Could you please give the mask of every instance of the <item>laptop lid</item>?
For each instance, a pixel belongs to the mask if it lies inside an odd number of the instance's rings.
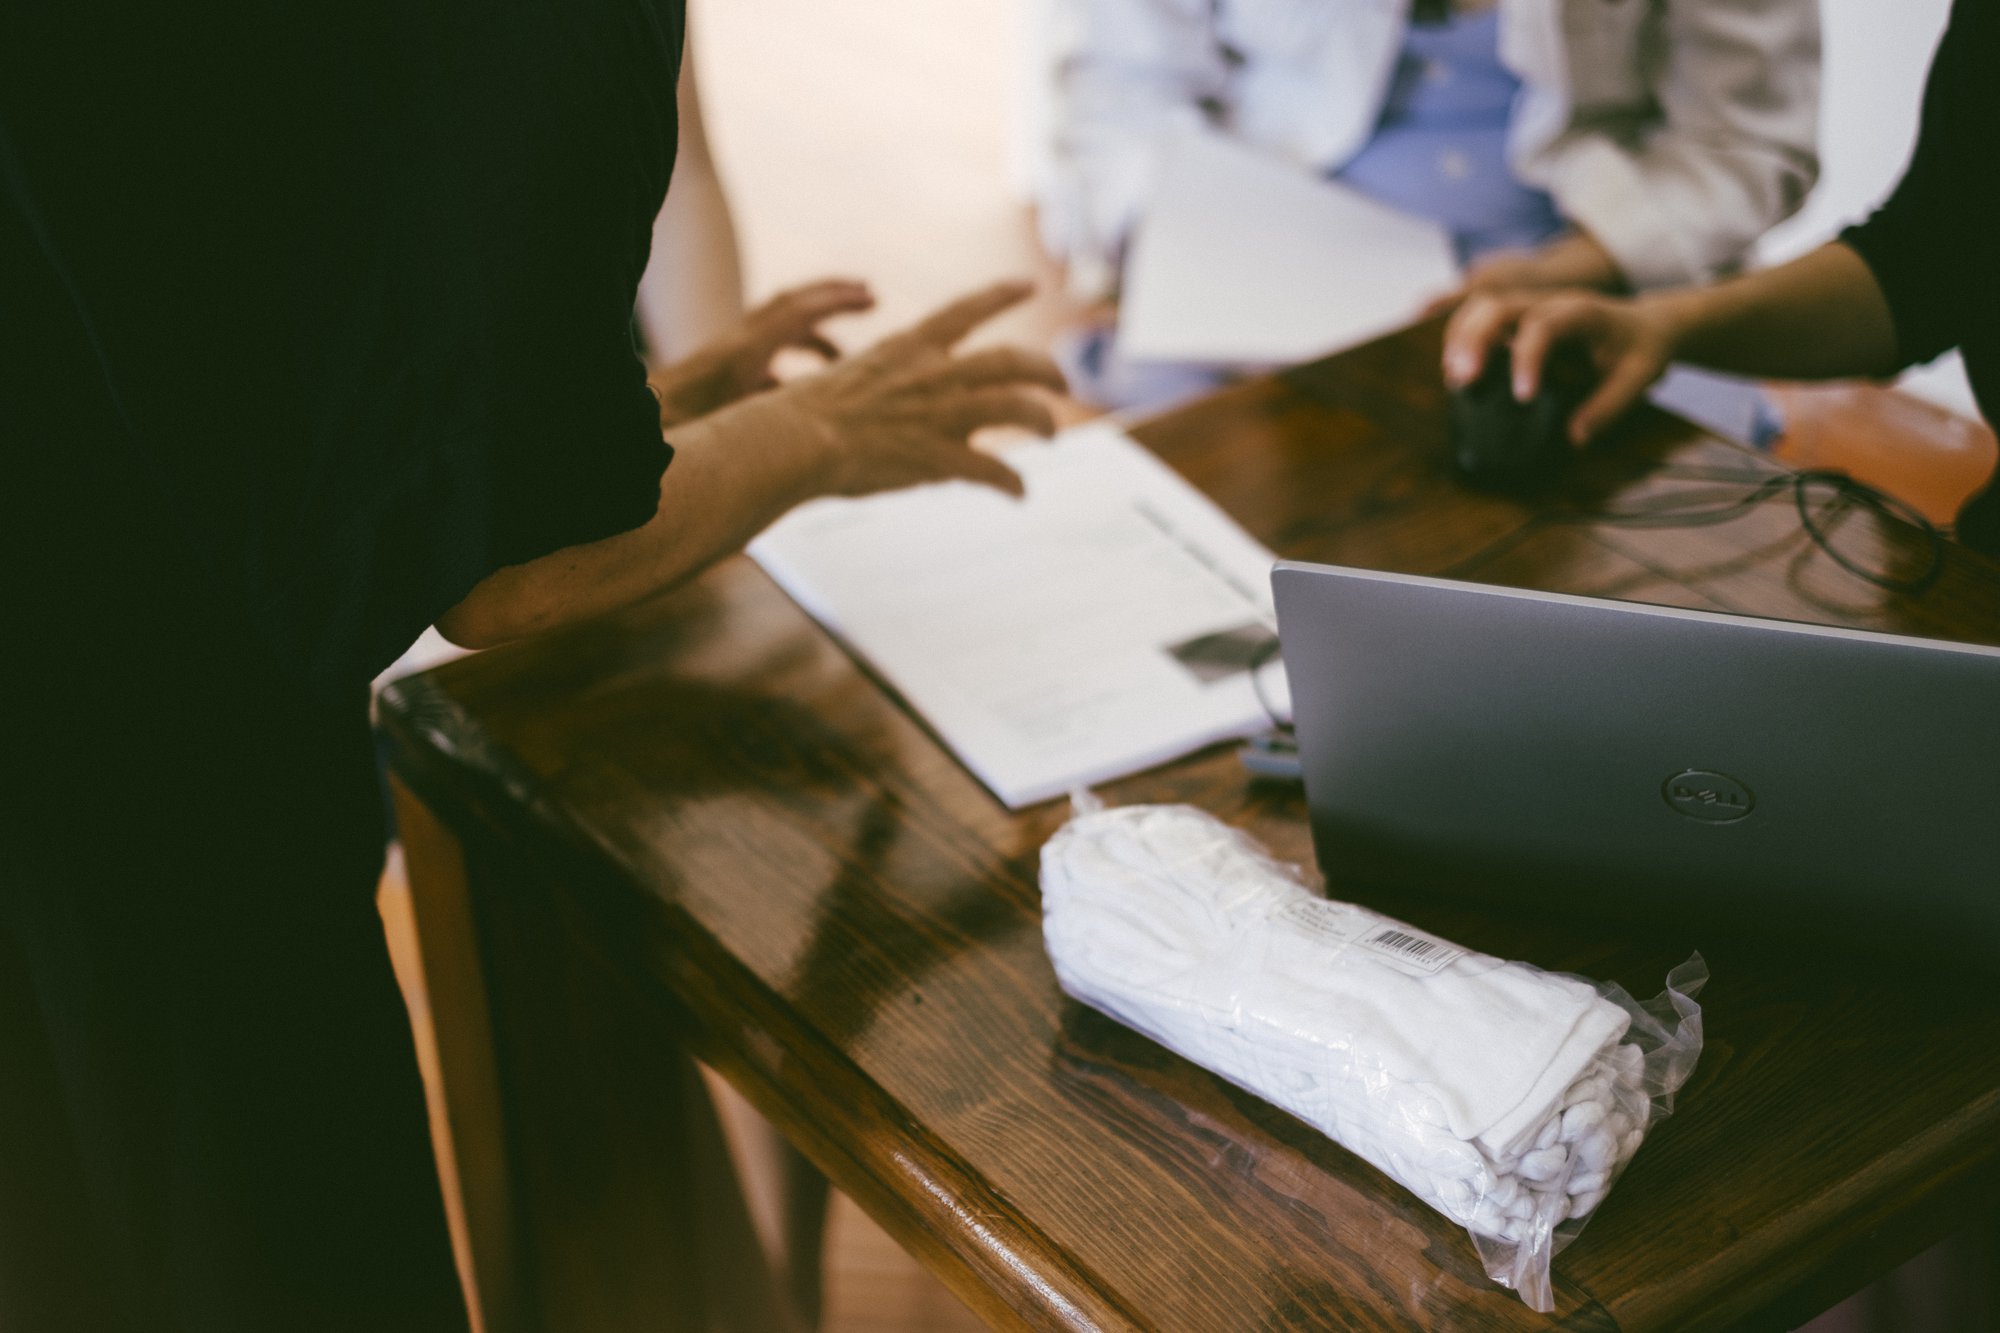
[[[1795,623],[1285,561],[1272,576],[1316,848],[1329,880],[1373,877],[1449,890],[1505,887],[1559,904],[1654,912],[1704,905],[1782,925],[1788,921],[1979,930],[2000,943],[2000,649]]]

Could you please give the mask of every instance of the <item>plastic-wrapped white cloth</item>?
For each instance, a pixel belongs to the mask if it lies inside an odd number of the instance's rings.
[[[1190,806],[1104,808],[1080,795],[1077,815],[1044,846],[1041,875],[1046,946],[1064,991],[1305,1120],[1387,1173],[1470,1231],[1489,1272],[1538,1309],[1551,1309],[1547,1262],[1601,1201],[1693,1065],[1700,1046],[1700,1014],[1691,997],[1707,975],[1697,957],[1669,977],[1669,991],[1651,1006],[1640,1007],[1620,990],[1478,954],[1359,906],[1322,899],[1246,837]]]

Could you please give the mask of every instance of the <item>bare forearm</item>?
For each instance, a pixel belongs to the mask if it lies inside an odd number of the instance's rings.
[[[1641,299],[1666,321],[1676,359],[1734,373],[1770,378],[1819,379],[1887,375],[1897,367],[1895,331],[1889,308],[1868,266],[1853,250],[1836,241],[1790,263],[1706,287],[1669,292]]]
[[[611,611],[681,582],[737,550],[789,508],[821,490],[825,446],[810,422],[758,399],[676,430],[674,462],[663,474],[655,517],[638,529],[494,572],[437,623],[441,634],[463,647],[485,647],[554,629]]]
[[[1055,429],[1050,409],[1031,390],[1062,391],[1062,375],[1048,357],[1005,346],[957,357],[951,350],[979,325],[1025,298],[1032,289],[1025,283],[1001,282],[968,294],[858,355],[671,429],[677,456],[662,478],[655,515],[638,529],[492,573],[437,622],[443,635],[462,646],[482,647],[562,627],[616,609],[683,581],[741,547],[777,517],[806,499],[829,494],[856,496],[932,482],[967,480],[1021,495],[1021,478],[999,461],[969,446],[975,432],[994,426],[1025,427],[1047,436]],[[856,295],[838,282],[801,290],[804,332],[773,344],[821,342],[812,332],[819,296],[836,308],[852,308]],[[788,329],[790,317],[780,308],[777,323]]]

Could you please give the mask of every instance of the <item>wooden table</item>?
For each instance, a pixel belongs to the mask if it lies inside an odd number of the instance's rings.
[[[1695,1077],[1582,1237],[1555,1262],[1559,1309],[1545,1318],[1485,1280],[1465,1233],[1311,1129],[1061,996],[1040,944],[1037,850],[1066,814],[1060,803],[1010,815],[748,561],[736,559],[670,596],[560,637],[488,653],[396,685],[384,701],[458,1147],[492,1327],[682,1327],[725,1280],[718,1254],[742,1233],[736,1211],[690,1215],[715,1154],[686,1098],[685,1051],[715,1066],[873,1216],[996,1326],[1044,1329],[1700,1329],[1792,1327],[1985,1209],[2000,1175],[2000,1001],[1881,967],[1732,938],[1696,922],[1651,932],[1401,897],[1383,885],[1331,884],[1480,950],[1619,981],[1644,996],[1695,946],[1708,954],[1707,1046]],[[1769,466],[1663,416],[1644,417],[1574,471],[1557,494],[1528,502],[1465,491],[1449,473],[1433,326],[1273,379],[1245,383],[1134,432],[1286,556],[1838,623],[1992,642],[2000,633],[2000,567],[1954,548],[1939,584],[1914,602],[1856,581],[1806,544],[1787,501],[1717,528],[1652,532],[1536,522],[1552,508],[1628,504],[1686,484],[1686,470]],[[1286,858],[1311,858],[1300,792],[1249,780],[1226,748],[1111,786],[1110,801],[1190,801],[1249,829]],[[1862,518],[1846,534],[1907,568],[1914,542]]]

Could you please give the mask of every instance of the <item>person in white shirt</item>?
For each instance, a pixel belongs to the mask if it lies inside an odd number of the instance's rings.
[[[1580,288],[1635,291],[1705,281],[1736,267],[1759,236],[1798,207],[1816,179],[1820,33],[1817,0],[1049,0],[1051,112],[1036,184],[1040,228],[1046,248],[1067,265],[1072,292],[1086,300],[1114,296],[1123,247],[1148,202],[1166,146],[1184,129],[1212,127],[1446,226],[1455,236],[1469,289]]]

